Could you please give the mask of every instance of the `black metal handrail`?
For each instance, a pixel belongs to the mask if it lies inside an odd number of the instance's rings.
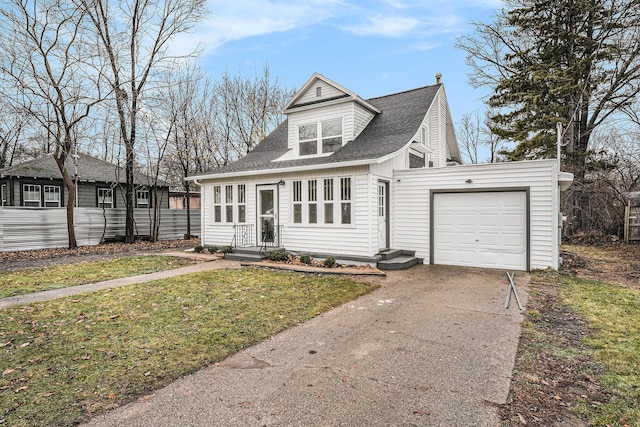
[[[241,247],[250,247],[255,246],[254,236],[255,236],[254,228],[254,224],[240,224],[242,225],[234,224],[234,235],[231,244],[232,248]]]
[[[281,247],[282,224],[277,226],[270,224],[263,224],[262,228],[261,243],[260,248],[262,252],[270,248],[277,248]]]

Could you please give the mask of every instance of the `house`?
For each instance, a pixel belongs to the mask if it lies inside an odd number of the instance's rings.
[[[402,268],[418,262],[522,270],[551,267],[558,268],[560,228],[559,211],[560,186],[569,185],[573,176],[559,172],[557,160],[548,160],[480,165],[462,165],[444,86],[436,74],[436,84],[367,100],[319,74],[314,74],[291,99],[284,109],[287,119],[247,155],[235,162],[207,173],[189,178],[202,187],[202,241],[204,245],[283,247],[289,251],[319,257],[331,255],[340,260],[353,260],[377,264],[382,268]]]
[[[187,209],[187,194],[185,191],[175,190],[170,190],[169,195],[169,209]],[[200,209],[201,205],[201,197],[200,192],[191,191],[189,194],[189,205],[190,209]]]
[[[67,199],[66,190],[58,165],[51,153],[42,157],[9,167],[0,170],[0,182],[1,206],[44,207],[64,207]],[[125,207],[125,172],[124,168],[85,154],[77,154],[77,168],[72,156],[67,157],[66,166],[73,176],[78,175],[77,207],[101,207],[108,208]],[[153,187],[153,178],[138,173],[134,174],[135,186],[135,208],[148,208],[154,203],[150,191]],[[160,186],[156,187],[159,192],[158,197],[162,204],[161,208],[168,208],[168,185],[160,180]]]

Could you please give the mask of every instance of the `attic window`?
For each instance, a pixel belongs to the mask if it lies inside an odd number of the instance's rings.
[[[322,87],[318,86],[317,88],[316,86],[316,97],[321,97]]]

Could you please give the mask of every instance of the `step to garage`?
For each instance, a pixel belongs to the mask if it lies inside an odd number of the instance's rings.
[[[379,269],[388,271],[395,270],[403,270],[408,269],[416,265],[422,261],[420,258],[415,257],[415,251],[408,251],[404,250],[390,249],[391,250],[384,251],[379,254],[381,258],[376,265]]]

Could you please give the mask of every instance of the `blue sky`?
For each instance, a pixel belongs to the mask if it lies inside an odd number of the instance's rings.
[[[486,94],[486,90],[475,90],[466,83],[468,69],[464,62],[465,53],[454,48],[456,37],[471,31],[469,20],[488,21],[501,5],[501,0],[384,0],[374,1],[334,0],[208,0],[210,15],[194,32],[180,39],[180,45],[194,46],[200,44],[203,49],[202,68],[216,78],[226,70],[233,74],[252,75],[268,63],[273,75],[279,77],[282,84],[287,87],[300,88],[315,71],[366,98],[380,96],[436,83],[434,74],[442,73],[453,119],[456,123],[462,114],[484,109],[479,99]]]

